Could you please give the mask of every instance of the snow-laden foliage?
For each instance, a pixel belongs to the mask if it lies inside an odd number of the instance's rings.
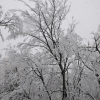
[[[67,5],[67,0],[44,0],[46,1],[38,0],[31,0],[29,1],[33,2],[34,7],[31,6],[23,0],[18,0],[25,4],[28,8],[28,10],[10,10],[6,17],[5,21],[10,19],[10,23],[7,23],[7,27],[9,28],[10,34],[7,39],[15,39],[19,36],[23,36],[24,40],[23,42],[18,44],[18,51],[13,49],[13,48],[6,49],[7,58],[6,62],[5,59],[1,60],[1,63],[4,63],[4,66],[6,66],[5,74],[4,78],[3,87],[0,91],[2,91],[0,97],[5,100],[98,100],[100,99],[99,95],[100,91],[100,73],[99,69],[100,63],[100,46],[99,42],[100,38],[100,34],[99,27],[97,32],[92,34],[94,34],[93,42],[92,44],[84,45],[81,44],[82,40],[76,33],[75,30],[76,23],[73,19],[72,22],[67,29],[67,32],[63,31],[61,26],[66,16],[70,9],[70,6]],[[36,51],[36,53],[33,52]]]

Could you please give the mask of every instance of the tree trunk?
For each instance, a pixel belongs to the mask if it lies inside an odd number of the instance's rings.
[[[51,98],[51,96],[48,90],[46,85],[45,84],[43,76],[41,76],[41,79],[43,84],[48,96],[49,100],[53,100]]]
[[[63,93],[62,100],[64,100],[67,96],[66,90],[66,86],[65,75],[65,71],[62,72],[63,82]]]

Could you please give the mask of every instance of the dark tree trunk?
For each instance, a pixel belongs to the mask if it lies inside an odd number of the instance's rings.
[[[65,76],[65,72],[63,70],[62,74],[63,80],[63,93],[62,100],[63,100],[67,97],[66,88],[66,83]]]

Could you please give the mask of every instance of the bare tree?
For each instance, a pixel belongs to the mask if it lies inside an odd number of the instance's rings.
[[[27,3],[22,0],[18,0],[24,3],[30,10],[29,13],[26,9],[26,11],[18,10],[20,11],[23,18],[18,19],[18,22],[22,22],[24,23],[20,23],[20,27],[18,27],[18,23],[13,25],[15,27],[12,29],[10,29],[11,33],[10,38],[15,38],[20,35],[25,36],[27,37],[24,43],[20,44],[21,47],[25,49],[22,50],[29,50],[34,48],[37,47],[41,48],[42,54],[48,54],[45,56],[47,59],[51,59],[52,62],[53,60],[52,64],[56,64],[60,70],[60,74],[62,78],[62,91],[61,89],[62,95],[62,100],[63,100],[66,98],[68,98],[69,90],[67,87],[69,86],[69,68],[74,60],[75,62],[74,56],[77,49],[80,44],[80,37],[74,32],[75,26],[76,25],[74,21],[73,22],[70,26],[67,31],[67,33],[64,33],[64,29],[63,31],[61,26],[62,24],[62,23],[66,17],[67,13],[69,12],[70,6],[66,6],[67,0],[51,0],[47,1],[37,0],[33,0],[34,9],[33,7],[32,7]],[[42,74],[42,71],[38,70],[37,69],[36,73],[40,78],[48,94],[49,100],[51,100],[50,94],[49,93],[45,85]],[[50,64],[49,62],[48,66]],[[16,19],[15,21],[17,21]],[[20,20],[22,21],[19,21]],[[45,62],[45,59],[44,60]]]

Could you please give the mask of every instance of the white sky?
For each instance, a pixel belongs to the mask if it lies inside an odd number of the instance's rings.
[[[97,31],[98,26],[100,23],[100,0],[68,0],[69,3],[71,3],[71,8],[66,20],[64,23],[64,25],[65,23],[64,28],[66,28],[66,23],[70,23],[71,21],[72,16],[74,16],[74,19],[78,22],[80,23],[76,26],[76,33],[78,33],[82,38],[86,38],[87,39],[91,38],[90,32],[91,33],[93,30],[94,32]],[[26,7],[21,3],[17,2],[14,1],[16,0],[0,0],[0,6],[1,4],[4,12],[10,9],[17,8],[22,8],[22,9]],[[6,44],[10,44],[8,43],[10,42],[6,40],[5,42],[2,42],[0,37],[0,50],[5,47],[8,45]],[[7,30],[4,30],[3,28],[3,32],[2,32],[4,37],[8,36],[5,34],[7,34]],[[14,44],[16,43],[15,40],[12,40],[10,43]],[[26,1],[28,0],[24,0]],[[20,42],[20,39],[19,40]]]

